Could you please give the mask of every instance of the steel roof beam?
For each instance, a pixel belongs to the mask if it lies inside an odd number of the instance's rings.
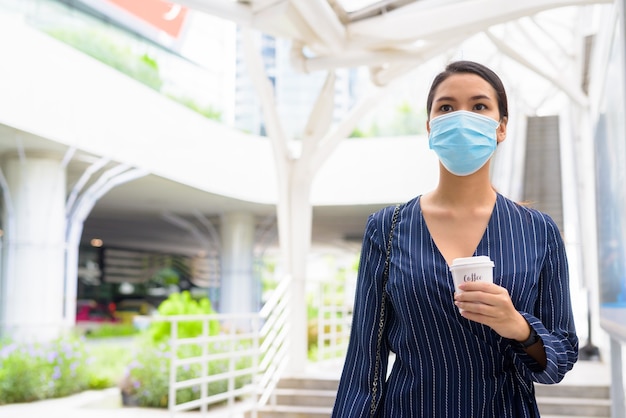
[[[307,21],[310,27],[315,33],[317,38],[322,42],[325,49],[332,52],[338,52],[344,49],[346,41],[346,29],[335,12],[326,0],[290,0],[290,2]]]
[[[547,10],[568,6],[578,6],[592,4],[611,3],[611,0],[527,0],[523,2],[503,2],[499,0],[472,0],[445,4],[426,8],[420,2],[412,3],[389,13],[349,24],[348,29],[349,44],[363,38],[366,42],[370,38],[369,47],[374,48],[379,46],[386,41],[408,43],[418,40],[439,39],[457,35],[461,33],[467,36],[483,31],[492,26],[511,21]]]
[[[563,80],[563,74],[552,74],[539,66],[531,62],[513,48],[509,46],[504,42],[488,31],[485,32],[491,41],[497,46],[498,50],[511,58],[523,66],[529,69],[540,76],[550,81],[553,85],[557,86],[575,102],[582,107],[587,107],[589,102],[587,97],[581,89],[576,87],[575,83],[568,80]]]
[[[226,19],[240,25],[249,26],[252,24],[253,12],[250,5],[228,0],[214,0],[210,1],[202,0],[176,0],[176,3],[194,10],[200,11]]]

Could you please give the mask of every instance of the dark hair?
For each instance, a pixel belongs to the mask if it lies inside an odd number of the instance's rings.
[[[467,73],[474,74],[480,77],[489,83],[494,89],[497,95],[498,106],[501,119],[508,116],[508,111],[507,96],[502,82],[497,74],[482,64],[470,61],[456,61],[447,65],[444,71],[438,74],[433,81],[427,99],[427,117],[430,118],[431,111],[435,93],[439,85],[449,77],[454,74]]]

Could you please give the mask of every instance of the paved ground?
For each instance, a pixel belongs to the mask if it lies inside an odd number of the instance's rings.
[[[242,418],[242,414],[223,408],[209,411],[203,417],[200,412],[182,413],[176,413],[173,417],[167,410],[148,408],[138,408],[122,407],[120,394],[117,388],[100,391],[89,391],[65,398],[35,402],[26,404],[16,404],[0,406],[0,418],[108,418],[112,417],[121,418]],[[603,385],[610,384],[610,369],[605,362],[597,362],[579,361],[571,372],[566,375],[564,383],[575,384],[594,384]],[[311,374],[326,375],[335,375],[340,369],[340,364],[326,370],[318,368]]]
[[[117,388],[100,391],[89,391],[65,398],[47,400],[24,404],[15,404],[0,406],[0,418],[108,418],[112,417],[119,418],[168,418],[172,417],[169,412],[165,409],[125,407],[121,407],[121,397]],[[178,412],[173,417],[178,418],[242,418],[242,414],[222,408],[208,411],[204,416],[199,412]]]

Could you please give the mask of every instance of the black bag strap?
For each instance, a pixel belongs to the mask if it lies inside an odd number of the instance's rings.
[[[370,410],[370,417],[375,417],[379,399],[377,401],[379,373],[380,375],[381,351],[382,339],[384,331],[386,314],[386,302],[387,294],[385,290],[389,274],[391,251],[393,236],[399,213],[400,205],[396,205],[394,209],[386,250],[386,257],[383,272],[382,293],[380,314],[378,331],[377,336],[377,341],[374,374],[372,385],[372,398]],[[382,391],[380,396],[382,398]]]

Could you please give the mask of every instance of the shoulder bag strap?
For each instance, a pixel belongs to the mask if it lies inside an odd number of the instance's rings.
[[[385,325],[386,311],[386,302],[387,294],[385,290],[389,274],[391,252],[394,230],[397,222],[400,206],[398,204],[394,209],[386,250],[386,256],[383,273],[382,292],[381,304],[377,341],[375,362],[374,375],[372,385],[372,398],[370,412],[370,417],[375,417],[379,399],[377,401],[379,373],[380,375],[381,349],[382,339]]]

